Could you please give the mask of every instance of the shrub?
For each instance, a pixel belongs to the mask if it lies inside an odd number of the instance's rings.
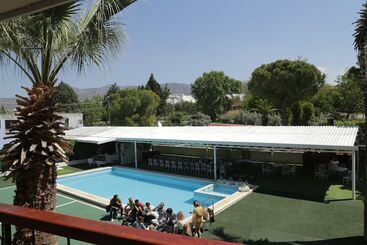
[[[195,114],[190,116],[189,123],[189,125],[196,126],[206,126],[210,124],[211,123],[211,119],[210,116],[206,115],[202,113],[199,112]]]
[[[335,126],[361,126],[359,125],[364,124],[364,120],[363,119],[361,120],[335,120],[334,123]]]
[[[233,110],[231,111],[226,112],[228,113],[222,114],[219,118],[222,123],[236,123],[236,122],[240,116],[241,111],[239,110]]]
[[[174,112],[170,114],[169,114],[164,122],[165,125],[168,126],[184,126],[188,124],[187,118],[187,114],[183,112]]]
[[[247,125],[261,125],[261,116],[259,113],[246,111],[242,111],[239,116],[235,119],[235,123],[237,123]]]
[[[282,125],[281,121],[282,122],[280,114],[276,113],[277,114],[269,114],[268,117],[268,126],[280,126]]]
[[[312,125],[313,122],[315,117],[315,110],[313,104],[311,102],[307,102],[302,105],[302,124],[305,125]]]

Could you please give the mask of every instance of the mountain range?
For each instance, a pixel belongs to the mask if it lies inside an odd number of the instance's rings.
[[[97,95],[104,96],[107,92],[109,88],[112,85],[108,85],[103,87],[97,88],[89,88],[81,89],[73,87],[73,88],[77,95],[80,101],[82,101],[88,98],[90,98]],[[170,90],[171,94],[183,94],[190,95],[191,93],[191,84],[173,83],[167,83],[165,84],[161,84],[161,86],[167,86]],[[121,89],[133,88],[137,88],[137,86],[120,86]]]

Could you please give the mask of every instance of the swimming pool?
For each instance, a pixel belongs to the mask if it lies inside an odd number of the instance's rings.
[[[57,182],[62,185],[88,193],[109,199],[115,194],[118,194],[125,204],[128,198],[139,199],[142,203],[149,202],[155,206],[164,201],[166,208],[171,207],[176,212],[183,211],[187,217],[193,208],[192,203],[195,199],[208,204],[216,203],[236,192],[237,188],[234,186],[216,184],[212,181],[168,175],[118,167],[114,167],[105,170],[89,173],[80,174],[67,177],[59,178]]]

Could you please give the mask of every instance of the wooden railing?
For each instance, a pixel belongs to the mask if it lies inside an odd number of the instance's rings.
[[[51,212],[42,211],[5,204],[0,204],[0,221],[2,224],[2,234],[1,238],[2,244],[11,244],[11,232],[10,225],[14,225],[35,230],[49,233],[68,238],[68,242],[71,239],[97,244],[163,244],[187,245],[204,244],[216,245],[233,244],[226,242],[195,238],[179,235],[170,234],[153,231],[147,231],[125,226],[120,226],[104,222],[75,217]]]

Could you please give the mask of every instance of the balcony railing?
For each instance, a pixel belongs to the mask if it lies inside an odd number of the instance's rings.
[[[147,231],[125,226],[120,226],[103,222],[75,217],[52,212],[42,211],[5,204],[0,204],[0,221],[2,224],[1,245],[10,245],[12,241],[11,229],[11,225],[19,226],[30,229],[34,231],[39,231],[57,235],[62,237],[66,237],[69,245],[71,239],[87,242],[94,244],[164,244],[186,245],[205,244],[211,245],[234,244],[226,242],[196,238],[153,231]]]

